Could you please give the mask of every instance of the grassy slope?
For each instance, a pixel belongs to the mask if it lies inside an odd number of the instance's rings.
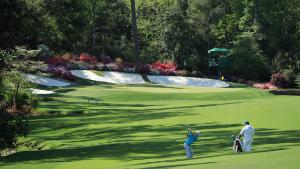
[[[253,89],[243,88],[214,89],[204,88],[184,88],[153,86],[136,86],[98,85],[94,86],[79,86],[66,89],[56,89],[59,94],[44,101],[39,106],[38,111],[51,111],[58,115],[36,117],[31,120],[32,131],[29,139],[36,140],[41,140],[51,149],[42,151],[23,151],[0,160],[0,168],[75,168],[159,168],[263,168],[298,168],[300,164],[298,157],[300,153],[300,128],[299,124],[300,114],[300,97],[294,96],[274,96],[266,92]],[[235,155],[231,150],[231,140],[230,135],[238,133],[241,128],[241,122],[246,119],[252,122],[257,131],[254,143],[254,149],[252,153]],[[191,160],[185,160],[183,144],[187,127],[201,130],[203,134],[198,142],[193,145],[195,158]],[[104,103],[87,103],[92,99],[101,99]]]

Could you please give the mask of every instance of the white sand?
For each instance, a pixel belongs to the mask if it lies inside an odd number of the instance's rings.
[[[213,87],[217,88],[224,87],[228,87],[229,85],[228,83],[221,81],[212,79],[200,78],[189,77],[175,76],[152,76],[150,75],[146,77],[150,80],[150,81],[154,83],[166,85],[185,86],[190,86],[209,87]]]
[[[144,84],[145,82],[141,75],[132,73],[128,73],[112,72],[105,72],[105,77],[106,77],[118,83],[119,84]]]
[[[95,81],[101,82],[112,83],[118,83],[113,80],[109,78],[101,76],[99,76],[92,72],[88,70],[71,70],[72,75],[77,76],[75,77],[79,77],[81,78],[90,80]]]
[[[72,70],[71,73],[75,76],[85,79],[102,82],[120,84],[144,84],[145,82],[142,77],[141,75],[137,74],[126,73],[114,72],[104,72],[104,76],[100,76],[88,70]]]
[[[104,72],[104,76],[100,76],[88,70],[72,70],[71,73],[75,76],[85,79],[102,82],[120,84],[144,84],[145,82],[142,77],[141,75],[137,74],[129,73],[113,72],[107,71],[109,72]],[[210,79],[202,78],[187,77],[175,76],[149,76],[151,75],[147,76],[150,81],[154,83],[166,85],[188,86],[214,87],[217,88],[223,87],[227,87],[230,85],[227,83],[222,81]]]
[[[42,94],[40,95],[45,94],[53,94],[56,92],[52,91],[45,90],[35,89],[31,89],[32,93],[37,94]]]
[[[65,82],[57,80],[51,78],[47,78],[35,75],[27,74],[25,76],[27,80],[32,81],[30,82],[36,83],[41,85],[50,86],[59,86],[57,87],[64,86],[68,86],[72,84]]]

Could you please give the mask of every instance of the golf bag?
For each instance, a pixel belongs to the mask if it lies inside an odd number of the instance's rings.
[[[233,151],[237,153],[239,152],[243,152],[242,145],[242,143],[239,137],[240,136],[232,136],[233,140],[234,140],[233,145]]]

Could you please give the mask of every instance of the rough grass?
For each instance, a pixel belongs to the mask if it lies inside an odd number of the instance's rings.
[[[242,168],[248,169],[283,168],[294,169],[299,168],[300,164],[298,158],[300,154],[300,127],[299,123],[300,115],[300,97],[294,96],[276,96],[264,91],[248,88],[230,88],[224,89],[202,88],[167,87],[152,85],[130,85],[103,85],[75,86],[68,88],[56,88],[55,90],[58,94],[45,97],[36,111],[43,112],[52,112],[52,115],[34,117],[30,120],[32,129],[28,139],[42,141],[46,148],[42,151],[36,151],[25,149],[13,155],[6,157],[1,157],[0,164],[0,169],[16,168],[21,169],[30,168],[42,169],[53,168],[58,169],[70,168],[74,169],[103,168],[148,168],[152,169],[165,168],[203,168],[207,169]],[[247,119],[256,129],[256,134],[253,145],[253,152],[242,154],[234,154],[231,149],[232,141],[230,135],[237,134],[242,127],[241,122]],[[198,142],[193,145],[195,159],[186,160],[183,145],[187,127],[200,130],[202,134]],[[88,100],[102,100],[98,103],[88,101]]]

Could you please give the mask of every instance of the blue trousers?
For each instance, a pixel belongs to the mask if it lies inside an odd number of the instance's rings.
[[[185,143],[184,142],[184,146],[186,153],[186,155],[187,159],[191,159],[193,156],[193,152],[191,146],[192,145],[189,145]]]

